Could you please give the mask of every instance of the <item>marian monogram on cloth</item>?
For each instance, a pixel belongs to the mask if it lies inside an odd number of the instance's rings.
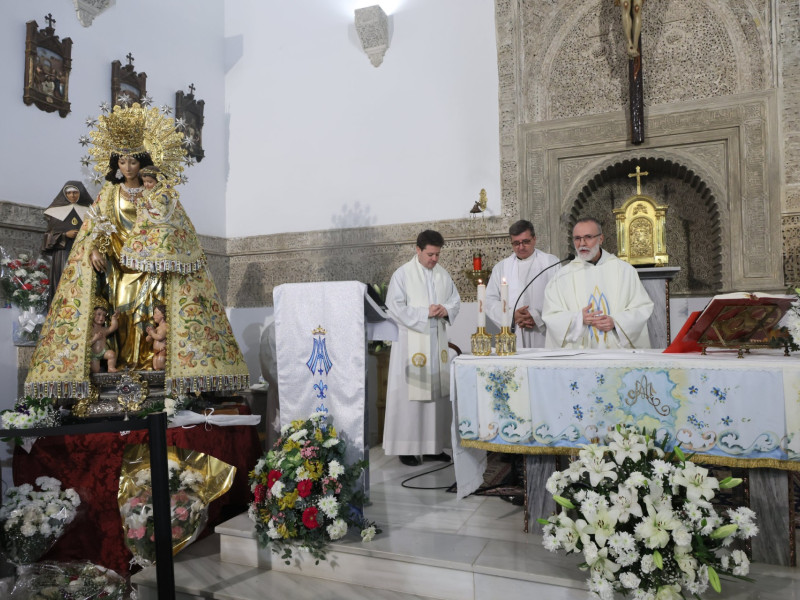
[[[365,285],[359,282],[330,282],[321,283],[284,284],[275,288],[274,293],[276,346],[279,394],[281,399],[280,418],[282,426],[298,419],[306,419],[320,407],[327,410],[332,417],[333,425],[347,441],[346,460],[351,463],[364,457],[365,447],[365,381],[366,357],[364,303]]]
[[[778,360],[731,364],[698,357],[692,361],[670,362],[658,354],[633,356],[628,361],[596,360],[551,360],[458,361],[455,370],[460,439],[477,442],[481,448],[499,450],[502,445],[527,446],[532,453],[552,453],[548,449],[572,447],[604,439],[617,423],[629,422],[679,441],[683,450],[713,456],[722,464],[748,466],[753,460],[800,461],[800,367]]]

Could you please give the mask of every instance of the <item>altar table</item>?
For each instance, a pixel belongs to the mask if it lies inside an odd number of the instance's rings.
[[[134,431],[125,435],[109,433],[38,438],[29,453],[17,446],[13,459],[13,476],[15,485],[34,482],[39,476],[52,476],[62,481],[62,489],[74,487],[82,499],[77,516],[44,559],[61,561],[88,560],[125,575],[131,571],[129,561],[133,557],[125,545],[117,498],[123,452],[126,445],[147,443],[147,431]],[[262,454],[257,429],[251,426],[220,426],[199,425],[191,428],[174,427],[167,430],[167,444],[208,454],[237,468],[234,483],[228,492],[210,504],[206,532],[212,531],[214,526],[246,509],[251,497],[247,475]]]
[[[781,351],[759,350],[738,359],[735,351],[709,351],[708,355],[693,354],[664,354],[657,350],[581,351],[526,349],[513,356],[487,356],[461,355],[452,362],[451,392],[454,412],[454,447],[459,497],[471,493],[482,480],[482,453],[471,453],[464,448],[536,455],[573,454],[582,444],[603,443],[607,434],[620,422],[632,422],[670,437],[669,448],[676,439],[687,454],[696,453],[695,462],[751,468],[750,492],[763,498],[772,510],[760,510],[759,519],[773,518],[777,501],[788,506],[786,476],[775,470],[800,471],[800,361],[796,356],[784,357]],[[788,514],[773,528],[784,535],[790,529]],[[543,485],[546,473],[537,474],[537,485]]]

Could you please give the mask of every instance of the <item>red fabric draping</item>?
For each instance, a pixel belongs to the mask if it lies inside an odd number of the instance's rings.
[[[147,431],[135,431],[125,435],[115,433],[57,436],[38,439],[29,454],[17,446],[13,459],[13,476],[15,485],[35,482],[36,478],[44,475],[58,478],[62,483],[62,489],[75,488],[82,502],[75,520],[43,560],[88,560],[125,575],[132,571],[129,562],[132,556],[124,543],[122,525],[117,500],[118,486],[124,448],[129,444],[148,443]],[[167,445],[203,452],[236,467],[237,471],[232,489],[210,504],[207,534],[223,520],[245,510],[251,498],[247,476],[261,455],[261,447],[256,428],[248,426],[198,426],[189,429],[175,428],[167,430]]]

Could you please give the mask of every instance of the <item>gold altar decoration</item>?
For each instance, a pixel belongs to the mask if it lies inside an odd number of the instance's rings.
[[[487,334],[485,327],[478,327],[475,333],[471,335],[471,351],[473,355],[483,356],[487,356],[491,354],[491,335]]]
[[[625,202],[623,207],[612,210],[616,217],[618,248],[617,257],[635,266],[667,266],[669,258],[666,247],[666,205],[659,205],[651,198],[645,195],[635,195]]]
[[[496,342],[495,346],[497,355],[501,356],[516,355],[516,335],[511,331],[510,327],[502,327],[500,333],[496,335]]]
[[[634,173],[627,174],[629,178],[636,178],[636,194],[627,200],[622,207],[613,210],[616,220],[618,250],[616,255],[633,266],[666,266],[669,259],[666,247],[666,205],[658,205],[654,199],[642,193],[641,178],[650,174],[637,165]]]

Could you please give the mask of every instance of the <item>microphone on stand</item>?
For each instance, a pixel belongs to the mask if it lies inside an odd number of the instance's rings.
[[[559,265],[565,262],[571,261],[575,259],[575,254],[569,253],[566,258],[559,261],[548,266],[543,269],[532,278],[530,282],[528,282],[519,295],[514,305],[512,312],[511,332],[515,332],[516,329],[515,314],[517,306],[522,296],[531,284],[541,275],[546,271],[557,265]]]

